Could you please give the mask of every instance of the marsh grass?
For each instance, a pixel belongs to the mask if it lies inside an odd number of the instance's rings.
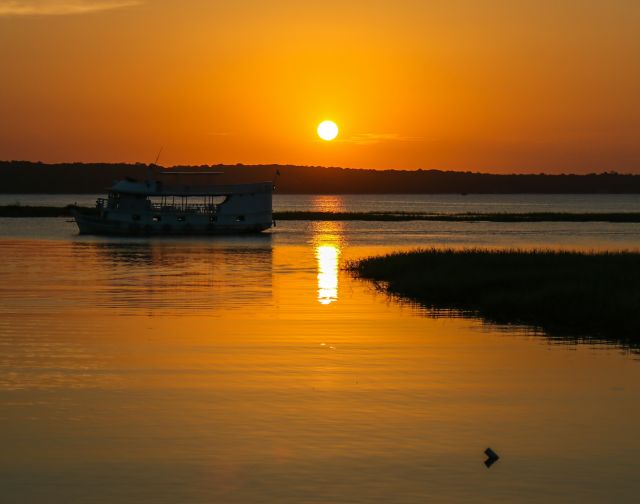
[[[279,220],[296,220],[355,221],[426,221],[449,222],[614,222],[627,223],[640,222],[640,213],[636,212],[601,213],[574,213],[552,212],[516,213],[418,213],[396,212],[323,212],[303,211],[275,212],[273,217]]]
[[[635,344],[640,343],[640,253],[622,252],[587,253],[563,251],[483,250],[474,249],[460,250],[428,249],[368,258],[348,264],[347,268],[359,277],[375,281],[382,290],[417,302],[433,310],[452,309],[476,315],[491,322],[530,325],[552,334],[600,339]]]
[[[71,210],[76,206],[72,205],[68,205],[64,207],[34,206],[23,205],[18,203],[12,205],[0,206],[0,217],[66,217],[71,216]]]
[[[550,212],[528,213],[417,213],[399,212],[326,212],[304,211],[273,212],[273,218],[277,220],[306,221],[388,221],[392,222],[413,221],[458,222],[602,222],[625,223],[640,223],[640,212],[598,213],[556,213]],[[0,217],[59,217],[70,216],[73,205],[68,205],[64,207],[32,206],[17,204],[0,206]],[[78,207],[84,212],[92,211],[92,208]]]

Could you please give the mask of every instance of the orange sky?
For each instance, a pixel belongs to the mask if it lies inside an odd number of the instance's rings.
[[[295,1],[139,0],[0,0],[0,159],[58,161],[152,161],[163,144],[162,164],[282,163],[370,168],[429,168],[502,172],[585,172],[611,170],[640,173],[640,3],[636,0],[495,0]],[[341,129],[338,139],[329,143],[317,139],[315,125],[327,118],[335,120]]]

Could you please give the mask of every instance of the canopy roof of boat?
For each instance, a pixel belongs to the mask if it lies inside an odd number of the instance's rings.
[[[123,194],[154,196],[226,196],[234,194],[243,194],[271,192],[273,188],[273,182],[266,182],[239,184],[219,185],[167,185],[160,181],[148,181],[142,182],[129,179],[116,182],[108,191]]]

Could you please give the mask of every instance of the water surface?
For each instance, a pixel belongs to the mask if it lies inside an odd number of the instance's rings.
[[[602,213],[613,212],[640,212],[640,195],[636,194],[471,194],[467,195],[455,194],[386,194],[328,195],[324,196],[310,195],[292,195],[275,193],[273,197],[274,211],[380,212],[385,211],[455,213],[469,212],[488,213],[498,212],[513,213],[546,212]],[[41,206],[65,206],[73,203],[83,206],[94,206],[98,197],[104,197],[104,194],[0,194],[0,206],[14,204]]]
[[[640,441],[636,434],[640,418],[640,365],[635,354],[614,346],[562,343],[524,328],[491,326],[465,318],[431,318],[424,310],[389,299],[367,283],[352,278],[340,268],[350,258],[417,246],[532,246],[590,248],[639,248],[638,224],[574,223],[450,223],[282,222],[271,232],[255,237],[184,239],[110,239],[78,236],[66,219],[0,219],[0,442],[0,485],[3,503],[117,502],[122,503],[281,503],[558,502],[637,502]],[[483,450],[490,446],[503,457],[490,469],[485,468]]]

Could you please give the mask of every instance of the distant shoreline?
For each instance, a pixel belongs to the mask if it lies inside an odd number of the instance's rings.
[[[640,223],[640,212],[588,213],[544,212],[520,213],[440,213],[400,212],[329,212],[307,211],[286,211],[273,213],[274,220],[287,221],[363,221],[386,222],[426,221],[439,222],[587,222]],[[58,217],[69,217],[73,208],[79,208],[91,212],[90,208],[71,205],[63,207],[19,205],[0,206],[0,217],[19,218]]]
[[[640,253],[624,252],[609,252],[597,253],[507,250],[443,250],[429,249],[368,258],[350,263],[347,268],[358,277],[376,282],[377,286],[387,293],[411,300],[434,310],[454,310],[481,317],[491,322],[529,325],[543,329],[553,336],[612,341],[636,347],[640,346],[640,312],[637,308],[640,302]]]
[[[89,194],[102,193],[116,181],[129,177],[143,181],[153,172],[168,182],[185,185],[243,183],[262,181],[272,181],[280,194],[547,194],[640,194],[640,175],[609,172],[583,174],[501,174],[464,171],[445,171],[433,169],[403,170],[379,170],[297,165],[229,165],[175,166],[169,168],[139,163],[70,163],[50,164],[26,161],[0,161],[0,194],[46,193],[51,194]],[[174,175],[182,173],[179,181]]]

